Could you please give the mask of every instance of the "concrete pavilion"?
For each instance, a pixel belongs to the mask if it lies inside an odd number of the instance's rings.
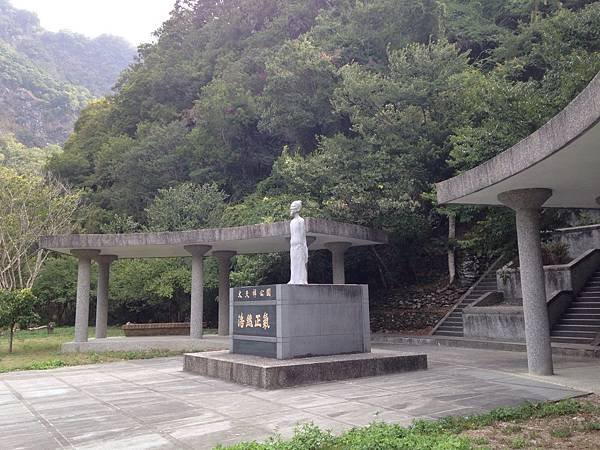
[[[580,94],[564,109],[538,130],[512,147],[484,163],[453,178],[437,184],[437,196],[439,204],[503,205],[515,210],[522,286],[528,364],[530,373],[541,375],[553,375],[553,368],[541,249],[539,215],[541,208],[577,208],[596,209],[600,207],[600,75],[599,73]]]
[[[219,270],[219,314],[218,330],[220,335],[229,335],[229,281],[230,259],[237,254],[253,254],[289,251],[289,221],[228,228],[203,229],[189,231],[122,234],[91,234],[48,236],[41,238],[41,248],[75,256],[78,260],[77,297],[75,331],[75,343],[86,343],[88,334],[91,261],[96,261],[99,267],[98,274],[96,322],[96,339],[106,339],[110,264],[117,259],[192,256],[192,268],[190,337],[194,339],[202,338],[203,296],[203,257],[208,256],[217,257]],[[309,250],[328,249],[332,254],[333,284],[345,284],[344,267],[344,254],[349,247],[372,245],[387,243],[388,239],[384,232],[356,225],[336,222],[322,219],[306,218],[305,223]]]

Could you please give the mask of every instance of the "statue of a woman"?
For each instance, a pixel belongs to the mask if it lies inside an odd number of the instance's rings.
[[[292,203],[290,207],[290,214],[293,218],[290,223],[290,231],[291,235],[290,244],[290,260],[291,276],[288,284],[308,284],[307,279],[307,272],[308,250],[306,240],[305,221],[299,214],[302,207],[302,202],[298,200]]]

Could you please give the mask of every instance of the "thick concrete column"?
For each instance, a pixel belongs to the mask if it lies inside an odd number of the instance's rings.
[[[333,284],[345,284],[345,267],[344,258],[345,252],[353,245],[348,242],[331,242],[324,245],[332,254],[332,278]]]
[[[211,254],[216,257],[218,262],[219,280],[219,290],[218,297],[219,301],[218,308],[218,334],[222,336],[229,336],[229,310],[230,304],[229,293],[230,283],[229,281],[231,258],[237,254],[233,251],[216,251]]]
[[[203,328],[203,257],[211,248],[211,246],[201,245],[190,245],[184,247],[186,251],[192,255],[191,299],[190,322],[190,337],[198,339],[202,338]]]
[[[549,189],[537,188],[535,189],[522,189],[505,192],[498,195],[498,201],[516,211],[516,222],[525,327],[525,332],[529,373],[537,375],[553,375],[553,367],[548,310],[546,302],[545,281],[543,266],[540,232],[540,208],[551,196],[553,192]]]
[[[91,265],[91,260],[99,255],[100,251],[96,250],[72,250],[71,253],[78,258],[77,292],[76,303],[75,334],[74,342],[87,342],[88,338],[89,306],[90,285]]]
[[[111,263],[117,259],[117,256],[111,255],[102,255],[96,258],[98,265],[97,301],[95,329],[95,335],[96,339],[107,337],[107,326],[108,304],[109,278]]]

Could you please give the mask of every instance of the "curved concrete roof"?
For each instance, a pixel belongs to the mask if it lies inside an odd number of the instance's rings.
[[[101,255],[115,255],[121,258],[191,256],[183,247],[189,245],[207,245],[212,247],[207,256],[216,251],[234,251],[240,254],[251,254],[289,251],[289,221],[266,224],[174,232],[132,233],[126,234],[81,234],[50,236],[42,237],[39,244],[42,248],[68,254],[73,250],[100,250]],[[305,218],[307,241],[315,240],[309,244],[311,250],[324,249],[326,244],[334,242],[346,242],[354,246],[373,245],[387,243],[388,239],[386,232],[357,225],[337,222],[323,219]]]
[[[600,208],[597,200],[600,196],[600,72],[571,103],[538,130],[512,147],[484,163],[455,177],[437,184],[437,197],[439,203],[494,205],[501,205],[497,198],[499,193],[515,189],[536,188],[549,188],[553,190],[553,194],[543,207],[580,208]]]

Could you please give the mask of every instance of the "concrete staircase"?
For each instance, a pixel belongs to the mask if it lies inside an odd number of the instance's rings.
[[[497,291],[496,270],[491,270],[480,278],[463,296],[447,316],[440,321],[432,333],[435,336],[444,336],[463,337],[463,321],[462,312],[464,308],[474,302],[485,293],[490,292]]]
[[[598,345],[600,337],[600,269],[598,269],[588,280],[585,286],[571,304],[565,313],[551,330],[551,338],[553,342],[569,343],[574,344],[594,344]]]

